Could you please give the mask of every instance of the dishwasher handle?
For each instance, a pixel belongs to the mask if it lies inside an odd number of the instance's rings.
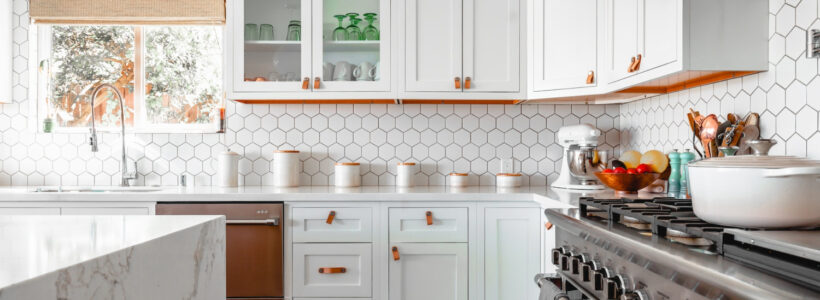
[[[271,218],[273,219],[255,220],[227,220],[226,222],[227,224],[242,225],[261,225],[278,226],[280,222],[280,218]]]

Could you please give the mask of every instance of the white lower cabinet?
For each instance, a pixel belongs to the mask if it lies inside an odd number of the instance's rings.
[[[60,207],[0,207],[0,215],[60,215]]]
[[[372,289],[372,265],[371,244],[367,243],[357,244],[293,244],[293,294],[297,297],[370,297]]]
[[[398,259],[391,253],[389,267],[389,300],[468,300],[468,280],[469,272],[468,243],[399,243],[391,245],[391,252],[394,246],[398,253]]]
[[[530,202],[490,202],[468,201],[426,202],[362,202],[340,205],[328,202],[287,203],[291,237],[286,239],[286,247],[292,250],[286,256],[286,278],[290,292],[286,292],[286,298],[297,300],[508,300],[536,300],[539,292],[531,279],[543,270],[543,249],[552,249],[554,241],[545,234],[542,221],[543,211],[539,204]],[[335,212],[332,218],[327,218],[331,211]]]
[[[69,201],[63,201],[59,202],[0,202],[0,215],[154,215],[156,202],[91,202]]]
[[[493,207],[484,209],[483,226],[479,226],[483,237],[483,246],[478,255],[483,258],[483,276],[480,286],[483,292],[485,300],[522,299],[536,299],[538,295],[538,290],[531,280],[540,270],[541,251],[540,230],[540,209],[528,207]]]

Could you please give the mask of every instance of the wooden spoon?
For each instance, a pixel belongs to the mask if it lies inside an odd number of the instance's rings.
[[[744,121],[747,126],[755,126],[759,128],[759,119],[760,117],[758,113],[751,113],[747,115]]]
[[[704,147],[704,155],[708,158],[713,157],[715,153],[712,148],[718,148],[714,141],[717,136],[718,128],[721,125],[717,118],[714,114],[709,114],[703,121],[701,127],[700,135],[701,141]]]

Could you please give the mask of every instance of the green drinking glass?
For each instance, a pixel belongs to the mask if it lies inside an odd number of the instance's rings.
[[[379,40],[379,30],[373,25],[376,19],[376,13],[365,13],[364,15],[366,20],[368,21],[368,25],[365,28],[363,32],[364,38],[366,40]]]
[[[355,18],[351,20],[352,24],[351,25],[347,27],[348,36],[349,40],[364,40],[364,36],[359,26],[359,23],[363,20],[359,18]]]
[[[358,25],[361,20],[362,19],[358,18],[359,14],[357,13],[348,13],[347,16],[350,20],[350,25],[346,28],[348,35],[348,40],[363,40],[362,32]]]
[[[334,16],[338,21],[338,27],[335,28],[332,34],[332,40],[337,41],[343,41],[348,40],[348,34],[346,30],[343,26],[343,22],[346,17],[345,15],[334,15]]]

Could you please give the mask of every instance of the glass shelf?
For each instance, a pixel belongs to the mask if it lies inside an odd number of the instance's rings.
[[[376,40],[366,40],[362,41],[324,41],[324,51],[336,52],[351,51],[379,51],[380,41]]]
[[[300,51],[301,41],[288,41],[266,40],[259,40],[255,41],[245,41],[245,49],[248,51],[291,51],[295,52]]]

